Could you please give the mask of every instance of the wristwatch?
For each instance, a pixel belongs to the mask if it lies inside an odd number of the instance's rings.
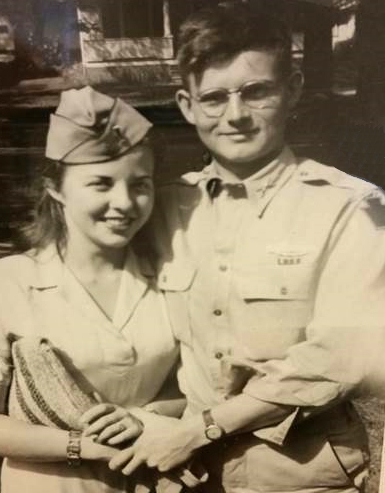
[[[202,412],[202,415],[205,426],[205,436],[211,441],[215,441],[221,438],[225,433],[224,429],[219,426],[214,420],[212,416],[210,408]]]

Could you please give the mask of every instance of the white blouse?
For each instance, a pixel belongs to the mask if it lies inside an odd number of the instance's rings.
[[[123,272],[113,320],[109,320],[85,289],[63,263],[54,248],[50,247],[36,256],[25,254],[8,257],[0,260],[0,398],[1,412],[5,412],[6,400],[11,375],[9,334],[20,336],[34,335],[47,338],[66,356],[103,400],[127,407],[144,405],[155,399],[178,356],[178,349],[174,341],[163,295],[156,289],[153,272],[131,252],[128,254]],[[119,493],[127,490],[126,478],[120,473],[111,472],[104,463],[85,463],[77,470],[69,470],[67,463],[25,463],[8,459],[3,464],[1,484],[3,493],[27,491],[74,493],[93,492]]]

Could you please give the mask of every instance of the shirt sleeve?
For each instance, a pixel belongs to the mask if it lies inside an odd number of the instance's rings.
[[[18,329],[18,325],[17,321],[22,317],[28,317],[29,315],[23,308],[22,300],[25,298],[21,286],[17,281],[14,272],[14,263],[11,257],[6,257],[0,261],[0,414],[8,413],[8,402],[7,402],[12,376],[12,372],[11,339],[17,337]],[[21,272],[25,273],[25,269]]]
[[[382,194],[366,196],[352,205],[336,227],[323,257],[315,293],[313,317],[306,329],[306,337],[304,341],[290,347],[285,358],[267,361],[259,366],[259,375],[251,378],[244,389],[245,393],[263,401],[294,406],[324,406],[344,398],[355,388],[366,381],[385,381],[385,371],[382,364],[385,342],[385,201]]]
[[[7,399],[12,372],[11,371],[11,350],[10,345],[0,313],[0,414],[6,413],[7,409]]]

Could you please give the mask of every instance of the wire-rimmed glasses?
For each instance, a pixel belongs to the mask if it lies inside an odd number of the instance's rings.
[[[275,84],[271,84],[259,81],[248,81],[239,87],[234,89],[216,88],[209,89],[196,96],[190,95],[200,106],[204,114],[209,117],[215,118],[219,118],[225,113],[231,94],[239,94],[242,102],[250,108],[256,110],[275,108],[278,104],[276,99],[277,87]]]

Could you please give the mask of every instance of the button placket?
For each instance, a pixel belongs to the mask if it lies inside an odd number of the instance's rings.
[[[224,392],[224,388],[223,373],[222,369],[223,365],[223,358],[231,354],[231,350],[227,348],[217,346],[213,348],[211,353],[210,364],[210,372],[215,391],[223,398]]]

